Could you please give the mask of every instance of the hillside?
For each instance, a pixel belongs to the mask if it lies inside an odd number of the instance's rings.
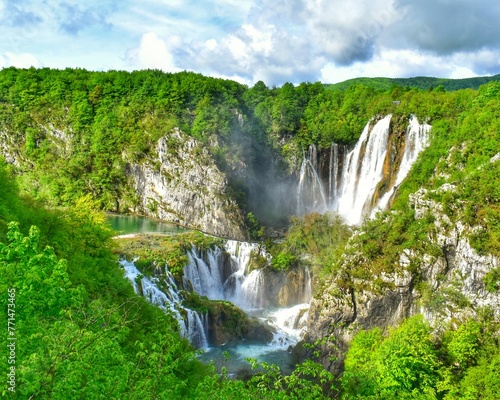
[[[500,80],[500,74],[497,75],[471,78],[452,79],[429,77],[395,78],[354,78],[338,83],[325,85],[328,89],[335,90],[344,90],[353,85],[359,84],[379,90],[388,90],[394,86],[401,86],[405,88],[415,88],[423,90],[429,90],[440,87],[447,91],[453,91],[463,89],[477,89],[482,85],[492,81],[496,81]]]
[[[262,81],[250,88],[235,82],[188,73],[23,69],[7,68],[0,71],[0,270],[2,292],[16,294],[16,379],[19,398],[67,398],[68,392],[84,398],[365,398],[494,399],[500,388],[500,308],[500,83],[497,76],[481,86],[461,89],[456,85],[479,85],[482,78],[444,82],[433,78],[412,78],[402,86],[389,79],[359,80],[339,91],[315,82],[269,89]],[[229,379],[225,368],[221,376],[211,367],[200,363],[178,322],[200,314],[219,319],[206,325],[231,327],[231,336],[220,333],[220,344],[239,335],[248,322],[229,300],[212,303],[186,280],[204,265],[212,270],[204,276],[210,286],[216,271],[239,291],[245,278],[255,303],[274,294],[276,303],[290,305],[313,298],[300,314],[307,333],[293,351],[296,366],[285,376],[275,367],[249,360],[258,371],[241,379]],[[239,240],[227,242],[197,233],[165,240],[135,239],[116,244],[101,211],[141,214],[175,222],[215,236]],[[144,285],[155,282],[157,293],[175,287],[183,289],[176,298],[183,312],[164,312],[144,301]],[[132,285],[126,281],[115,253],[126,254],[135,269]],[[248,249],[246,265],[234,276],[232,268],[240,247]],[[14,315],[8,308],[9,296],[2,299],[5,320]],[[339,202],[358,211],[348,220]],[[424,85],[445,86],[445,90],[430,90]],[[218,292],[228,288],[221,279]],[[3,359],[8,359],[7,346],[3,346]],[[408,162],[406,153],[418,149]]]

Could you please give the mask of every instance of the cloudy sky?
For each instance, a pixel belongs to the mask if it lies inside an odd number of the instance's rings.
[[[0,0],[0,66],[67,68],[78,67],[93,70],[126,70],[155,68],[170,72],[189,70],[213,76],[228,78],[250,85],[261,79],[268,85],[280,85],[286,82],[299,83],[303,81],[333,83],[360,76],[380,76],[395,77],[430,76],[460,78],[500,73],[500,2],[496,0],[163,0]]]

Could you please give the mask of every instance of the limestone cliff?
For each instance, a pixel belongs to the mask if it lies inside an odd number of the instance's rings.
[[[426,219],[425,224],[430,220],[424,244],[399,250],[397,264],[377,273],[375,267],[370,270],[374,275],[360,276],[351,271],[362,265],[365,270],[374,262],[368,258],[354,235],[351,241],[351,246],[343,257],[342,265],[336,276],[329,280],[312,300],[307,329],[309,342],[321,341],[322,363],[333,371],[340,372],[344,354],[353,335],[360,329],[370,329],[376,326],[383,329],[400,324],[407,317],[420,312],[437,329],[474,315],[480,308],[489,307],[499,314],[500,292],[488,290],[485,284],[485,276],[500,266],[500,258],[487,254],[480,254],[471,246],[469,237],[480,228],[469,226],[460,220],[452,221],[443,209],[443,205],[433,199],[439,193],[455,191],[453,185],[445,184],[435,191],[421,189],[409,197],[416,221]],[[385,222],[390,225],[392,221],[390,215]]]
[[[218,236],[236,239],[244,239],[245,235],[243,230],[244,222],[243,216],[236,203],[228,194],[228,185],[226,177],[217,167],[205,148],[195,139],[184,134],[176,128],[172,133],[159,139],[154,152],[142,163],[128,163],[126,170],[132,182],[137,198],[137,204],[133,211],[157,218],[174,222]]]

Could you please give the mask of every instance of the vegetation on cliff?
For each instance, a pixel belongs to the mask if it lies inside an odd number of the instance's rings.
[[[497,85],[494,81],[478,92],[470,89],[448,92],[438,89],[423,91],[411,86],[392,86],[388,88],[375,88],[368,85],[354,84],[341,91],[329,89],[319,83],[286,84],[279,88],[269,88],[261,81],[250,88],[228,80],[210,78],[187,72],[173,74],[156,71],[123,71],[93,72],[77,69],[58,70],[5,68],[0,71],[0,148],[7,159],[18,167],[20,187],[34,198],[53,205],[70,205],[83,196],[90,195],[103,210],[125,211],[136,207],[139,203],[127,172],[127,165],[144,161],[155,148],[158,138],[167,137],[168,152],[174,154],[181,144],[173,133],[175,127],[197,139],[205,146],[229,180],[230,189],[222,195],[236,200],[246,216],[249,212],[266,222],[279,223],[291,213],[291,193],[281,187],[299,167],[303,150],[313,143],[327,149],[332,142],[352,143],[359,137],[366,122],[375,115],[391,113],[407,118],[410,113],[417,115],[441,129],[451,132],[460,114],[468,111],[478,95],[484,97],[486,91],[495,92]],[[247,221],[254,237],[259,237],[259,229],[251,217]]]
[[[448,260],[451,250],[439,244],[437,237],[461,226],[467,240],[479,255],[500,255],[500,84],[494,81],[478,88],[445,92],[441,86],[428,91],[409,87],[354,84],[343,90],[331,90],[318,83],[268,88],[261,81],[251,88],[236,83],[189,73],[169,74],[153,71],[100,73],[69,69],[64,71],[7,68],[0,71],[0,149],[10,164],[0,161],[0,292],[16,294],[16,390],[20,397],[67,398],[68,393],[87,398],[318,398],[335,395],[332,375],[308,360],[286,377],[272,366],[246,382],[222,378],[196,360],[194,349],[181,339],[174,319],[137,297],[124,278],[113,251],[116,247],[98,209],[124,211],[137,202],[125,173],[127,162],[140,162],[152,149],[156,141],[177,127],[203,143],[228,177],[232,190],[226,195],[236,199],[245,212],[251,233],[256,239],[264,234],[256,217],[266,216],[266,204],[274,197],[263,189],[294,173],[309,143],[327,149],[332,142],[353,143],[370,117],[391,112],[399,120],[413,114],[432,124],[430,146],[423,152],[398,190],[392,209],[366,222],[354,233],[333,215],[310,215],[293,221],[284,241],[274,246],[273,268],[286,269],[298,262],[310,263],[325,281],[334,281],[340,291],[335,295],[380,294],[395,287],[390,277],[408,273],[424,307],[431,309],[468,309],[477,319],[454,318],[436,331],[418,316],[393,329],[361,331],[354,339],[345,359],[345,372],[336,386],[346,398],[493,398],[499,389],[498,314],[487,308],[472,309],[458,290],[436,291],[426,282],[421,263],[427,256]],[[168,250],[143,256],[146,265],[166,261],[179,274],[185,259],[186,241],[160,244]],[[496,294],[500,286],[498,267],[486,273],[483,285]],[[439,211],[440,218],[430,211],[416,216],[415,194],[420,190],[424,201]],[[8,320],[8,296],[0,299],[3,318]],[[178,143],[171,139],[168,150],[175,153]],[[1,358],[8,359],[7,346],[2,345]],[[412,259],[402,266],[402,255]]]
[[[321,398],[332,389],[333,376],[312,362],[303,363],[291,376],[286,376],[274,367],[264,365],[268,373],[259,372],[247,382],[233,380],[215,373],[214,369],[198,361],[194,349],[179,336],[178,325],[172,316],[149,304],[144,298],[137,296],[125,278],[112,251],[116,247],[111,238],[111,232],[103,222],[104,218],[88,198],[78,202],[79,209],[70,208],[49,210],[30,199],[22,198],[5,164],[0,164],[0,183],[4,189],[0,193],[0,291],[3,295],[0,300],[2,321],[10,321],[8,332],[0,339],[2,360],[13,360],[10,364],[2,363],[3,372],[14,377],[2,382],[1,395],[16,398],[65,399],[69,396],[93,399],[106,398],[154,399],[186,398],[217,399],[301,398]],[[226,322],[230,324],[242,316],[232,309],[233,316]]]

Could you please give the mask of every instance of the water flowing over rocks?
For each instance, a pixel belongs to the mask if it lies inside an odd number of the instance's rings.
[[[431,125],[419,123],[417,117],[413,116],[403,124],[406,128],[400,132],[396,127],[401,121],[393,122],[392,115],[388,115],[378,120],[372,120],[368,122],[354,147],[333,143],[328,150],[319,152],[315,145],[310,146],[308,153],[304,155],[300,171],[297,195],[297,214],[302,215],[313,212],[337,211],[349,224],[359,224],[363,217],[388,208],[394,194],[420,153],[428,144],[428,133]]]
[[[226,240],[223,247],[217,246],[207,249],[201,250],[193,246],[187,253],[188,261],[184,268],[181,282],[176,282],[167,266],[156,268],[154,277],[146,277],[139,272],[132,261],[121,261],[127,277],[132,283],[136,292],[144,296],[152,303],[172,314],[179,324],[181,335],[187,338],[195,347],[203,348],[236,342],[245,339],[266,343],[275,347],[287,347],[296,343],[302,336],[307,320],[307,315],[311,293],[311,278],[308,269],[293,269],[289,271],[273,271],[268,267],[253,269],[252,258],[258,254],[269,261],[270,257],[261,245],[233,240]]]
[[[155,153],[144,162],[138,163],[131,162],[127,166],[127,172],[132,182],[138,201],[133,211],[139,213],[204,231],[217,236],[243,240],[245,237],[243,216],[236,203],[228,194],[228,185],[226,177],[217,167],[205,148],[195,139],[184,134],[176,128],[172,133],[158,140]]]

